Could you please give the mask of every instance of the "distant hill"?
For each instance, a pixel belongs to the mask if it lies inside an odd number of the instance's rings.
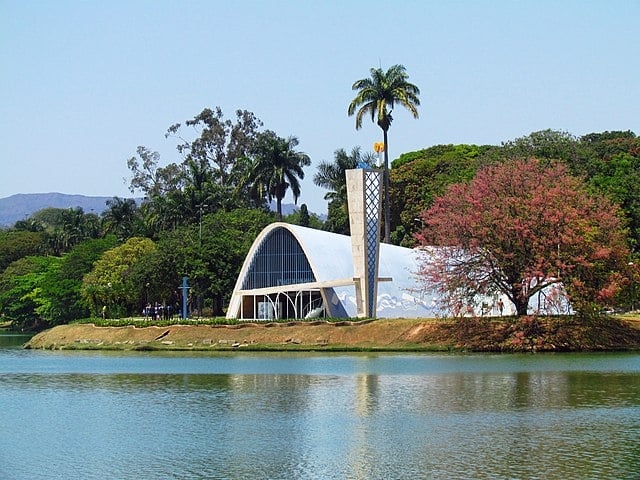
[[[290,204],[289,203],[285,204],[284,203],[281,205],[283,217],[284,216],[289,215],[293,213],[300,208],[300,205]],[[276,201],[272,201],[269,206],[270,210],[274,213],[276,211],[277,207]]]
[[[18,221],[27,218],[36,212],[45,208],[82,208],[85,213],[95,213],[99,215],[106,209],[106,201],[114,197],[89,196],[57,193],[36,193],[34,194],[17,194],[4,198],[0,198],[0,227],[5,227],[12,226]],[[300,207],[293,204],[282,204],[283,215],[288,215]],[[275,202],[272,202],[271,209],[275,211]]]
[[[75,195],[56,193],[38,193],[36,194],[18,194],[0,199],[0,226],[12,226],[16,222],[24,219],[36,212],[45,208],[82,208],[85,213],[92,213],[101,214],[106,208],[106,201],[114,197],[106,197]]]

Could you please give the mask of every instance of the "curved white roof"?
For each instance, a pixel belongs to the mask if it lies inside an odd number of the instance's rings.
[[[358,317],[351,237],[295,225],[277,222],[266,227],[255,240],[244,262],[232,296],[227,314],[227,318],[239,318],[243,295],[248,297],[268,295],[274,293],[292,291],[322,291],[326,309],[330,315],[337,316]],[[387,244],[380,244],[376,315],[380,318],[405,318],[432,317],[444,314],[435,295],[422,288],[416,274],[423,260],[419,250],[406,248]],[[243,291],[242,287],[254,257],[262,244],[275,229],[285,229],[297,240],[313,272],[315,282],[302,284],[286,285]],[[531,298],[529,307],[532,312],[543,312],[547,309],[539,298]],[[501,296],[508,314],[516,313],[511,303],[506,297]],[[493,314],[497,314],[495,300],[486,298]],[[550,313],[565,313],[551,310]]]
[[[319,288],[328,288],[333,290],[331,301],[335,304],[339,301],[349,317],[357,317],[357,311],[355,299],[356,294],[353,279],[354,273],[351,240],[349,236],[284,223],[276,222],[268,226],[258,235],[251,248],[243,265],[233,293],[227,317],[237,317],[242,295],[241,289],[254,255],[270,233],[276,229],[286,229],[297,239],[310,265],[316,279],[315,285]],[[378,282],[377,316],[389,318],[434,316],[435,303],[430,295],[423,294],[415,277],[419,264],[417,251],[411,249],[385,244],[380,244],[379,278],[386,280]]]
[[[281,223],[274,223],[265,229],[265,233],[275,228],[285,228],[290,231],[299,242],[310,264],[318,282],[320,282],[353,277],[353,267],[350,237],[320,230]]]

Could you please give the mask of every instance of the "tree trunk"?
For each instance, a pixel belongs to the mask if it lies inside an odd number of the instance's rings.
[[[224,316],[223,303],[223,297],[221,293],[216,293],[213,297],[213,313],[212,311],[213,316]]]
[[[512,301],[516,309],[516,316],[526,316],[528,312],[529,297],[525,296],[522,290],[522,285],[518,282],[515,281],[511,283],[510,295],[508,294],[509,299]]]
[[[384,237],[384,243],[390,244],[390,214],[389,173],[388,148],[387,130],[383,129],[384,155],[384,170],[383,174],[384,192],[384,226],[385,230]]]
[[[525,303],[519,302],[516,304],[516,308],[517,316],[526,316],[528,313],[528,302]]]

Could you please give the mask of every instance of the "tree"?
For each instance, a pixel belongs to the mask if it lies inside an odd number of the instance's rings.
[[[290,224],[302,226],[311,228],[316,229],[323,229],[323,221],[314,213],[310,213],[306,204],[302,204],[300,208],[295,210],[288,215],[284,215],[283,221]]]
[[[597,157],[605,161],[620,153],[626,153],[636,157],[640,155],[640,139],[633,131],[607,131],[600,133],[592,133],[582,136],[579,140],[581,144],[586,146],[595,153]]]
[[[57,233],[59,248],[58,253],[62,253],[67,252],[83,241],[92,238],[97,238],[100,233],[100,225],[99,218],[94,214],[85,214],[80,207],[74,209],[70,208],[61,210],[61,217],[62,223]]]
[[[88,239],[100,237],[100,218],[94,213],[85,214],[82,208],[50,208],[42,209],[34,213],[27,220],[16,223],[16,229],[36,232],[42,232],[44,243],[41,253],[49,254],[58,256],[67,252],[76,245]]]
[[[607,161],[602,161],[598,172],[591,177],[589,183],[600,192],[606,195],[613,201],[621,206],[629,222],[631,246],[637,251],[640,247],[640,156],[633,156],[626,153],[616,154]]]
[[[537,158],[541,160],[560,160],[567,164],[572,172],[575,174],[580,172],[579,168],[584,158],[584,150],[580,145],[577,138],[568,132],[558,131],[547,129],[548,130],[537,131],[523,137],[503,143],[500,149],[493,150],[489,153],[496,153],[505,161],[515,158]]]
[[[43,320],[36,312],[39,306],[46,304],[46,300],[40,295],[43,279],[49,270],[59,268],[60,258],[51,256],[28,256],[19,259],[9,265],[0,275],[0,313],[2,317],[12,321],[12,327],[24,330],[39,330],[43,325]]]
[[[629,131],[624,132],[615,132],[593,133],[581,137],[580,142],[590,155],[582,163],[584,164],[582,169],[586,174],[590,185],[598,191],[604,193],[615,202],[620,204],[629,222],[631,246],[636,253],[640,250],[640,137]]]
[[[347,190],[346,177],[346,170],[355,168],[359,165],[364,165],[368,167],[375,165],[375,156],[371,153],[361,153],[360,147],[354,147],[349,155],[344,149],[340,148],[334,152],[334,162],[323,161],[318,165],[316,174],[313,179],[314,184],[328,190],[324,197],[325,200],[329,200],[328,212],[328,216],[326,224],[327,230],[337,233],[348,234],[349,230]]]
[[[205,284],[213,300],[212,310],[214,315],[223,315],[223,305],[228,303],[243,263],[255,238],[267,225],[273,221],[273,213],[254,209],[238,209],[230,212],[218,212],[206,216],[203,220],[203,230],[209,234],[203,235],[200,262],[194,267],[199,268]]]
[[[181,190],[174,190],[164,195],[158,195],[144,200],[140,207],[140,211],[144,228],[145,234],[151,238],[156,238],[163,232],[170,230],[174,230],[180,225],[186,221],[183,204],[184,195]]]
[[[133,311],[137,311],[144,286],[136,282],[136,278],[132,275],[135,269],[135,264],[149,252],[155,249],[155,243],[149,239],[137,237],[133,237],[120,246],[108,250],[96,261],[92,270],[84,276],[81,291],[84,300],[91,311],[96,312],[102,305],[107,306],[111,313],[117,316]]]
[[[296,204],[301,192],[300,180],[304,179],[304,172],[303,168],[312,164],[309,156],[302,152],[295,150],[299,143],[297,137],[291,136],[285,139],[276,135],[273,131],[268,130],[259,134],[253,151],[254,159],[246,181],[251,184],[253,190],[257,192],[260,197],[266,196],[269,202],[275,198],[278,221],[282,221],[282,211],[281,202],[290,188]]]
[[[139,190],[149,199],[165,195],[175,190],[182,188],[184,179],[182,169],[174,163],[170,164],[163,168],[158,166],[160,158],[160,154],[143,146],[137,146],[137,154],[140,160],[135,157],[131,157],[127,162],[127,166],[132,173],[129,188],[132,194]]]
[[[144,252],[132,268],[130,278],[133,284],[144,287],[138,290],[139,294],[138,302],[139,306],[160,304],[173,307],[180,303],[181,293],[178,288],[181,282],[181,277],[188,273],[185,265],[187,258],[192,258],[198,251],[190,248],[188,253],[184,253],[187,246],[195,243],[190,235],[185,235],[185,232],[191,232],[194,227],[181,227],[173,231],[165,232],[156,243],[156,248]],[[141,307],[138,311],[142,311]]]
[[[356,129],[360,129],[362,125],[362,120],[365,115],[370,115],[372,121],[376,121],[383,132],[384,154],[384,188],[385,192],[384,203],[385,243],[390,243],[390,208],[388,144],[388,130],[393,120],[392,113],[395,103],[399,103],[410,111],[414,118],[418,118],[417,108],[420,104],[419,98],[420,90],[416,85],[408,82],[408,75],[403,65],[394,65],[385,72],[380,68],[374,68],[370,69],[371,78],[366,78],[358,80],[353,84],[352,89],[358,92],[348,107],[348,116],[356,114]]]
[[[253,113],[245,110],[236,110],[236,121],[225,120],[220,106],[214,110],[207,108],[192,119],[185,122],[185,127],[191,127],[198,135],[195,139],[189,140],[180,136],[182,126],[178,123],[170,126],[165,136],[172,136],[179,139],[177,150],[185,157],[184,164],[186,178],[185,194],[192,207],[192,214],[196,214],[197,206],[206,203],[214,210],[221,209],[229,210],[245,204],[247,197],[237,184],[239,178],[245,178],[245,171],[248,166],[246,159],[252,150],[262,123]]]
[[[346,170],[355,169],[360,165],[371,167],[375,164],[376,156],[369,152],[363,154],[360,147],[354,147],[349,154],[342,148],[338,149],[334,152],[334,158],[333,162],[321,161],[313,178],[314,185],[330,190],[324,196],[324,200],[337,200],[342,203],[347,203]]]
[[[629,253],[619,208],[603,196],[588,195],[584,182],[568,174],[566,166],[559,163],[544,164],[535,159],[513,161],[481,169],[472,181],[453,185],[421,216],[425,227],[418,236],[419,242],[429,254],[420,271],[427,287],[436,289],[451,302],[472,302],[480,295],[504,294],[513,302],[519,315],[526,314],[530,298],[553,285],[564,286],[575,310],[589,314],[598,306],[611,301],[623,286],[624,280],[617,272],[625,271]],[[440,247],[434,250],[427,245]]]
[[[87,240],[79,244],[61,258],[56,268],[49,268],[43,277],[38,294],[38,307],[34,310],[38,316],[47,322],[50,326],[69,322],[73,320],[88,317],[90,312],[87,306],[83,301],[80,293],[82,285],[83,276],[91,271],[94,264],[105,251],[116,246],[116,238],[112,234],[104,238]]]
[[[310,223],[310,217],[307,206],[306,204],[302,204],[299,210],[299,213],[300,225],[304,227],[309,227]]]
[[[0,273],[6,269],[11,263],[26,256],[40,254],[44,251],[44,237],[43,233],[34,231],[10,230],[0,232]]]
[[[191,298],[204,298],[207,305],[210,298],[213,315],[223,315],[223,306],[229,299],[243,262],[253,241],[260,231],[273,220],[273,213],[255,209],[238,209],[230,212],[220,211],[203,215],[201,241],[198,225],[180,227],[174,232],[166,232],[156,244],[156,249],[145,254],[133,269],[133,275],[139,285],[148,284],[149,301],[171,301],[180,295],[177,288],[183,275],[188,276],[191,289],[189,294]]]
[[[414,235],[421,228],[420,213],[432,206],[435,197],[443,194],[449,185],[472,179],[479,167],[481,159],[486,153],[496,147],[469,145],[439,145],[413,152],[403,154],[393,162],[390,175],[391,213],[392,223],[395,227],[391,234],[393,243],[408,247],[415,247]]]
[[[102,219],[104,232],[108,234],[115,234],[119,241],[124,241],[136,234],[138,231],[138,208],[134,199],[124,199],[117,197],[106,201],[107,208],[102,214]]]
[[[566,132],[549,130],[535,131],[526,136],[504,143],[499,147],[492,148],[481,155],[480,163],[493,163],[514,158],[537,158],[543,161],[559,160],[567,165],[571,174],[584,177],[587,182],[596,192],[603,193],[620,205],[629,223],[631,246],[635,252],[640,244],[640,205],[638,201],[638,180],[640,176],[640,139],[632,131],[608,131],[600,133],[591,133],[578,138]]]
[[[162,232],[171,228],[175,229],[185,218],[182,206],[183,190],[187,181],[184,165],[172,163],[163,168],[158,166],[160,156],[158,152],[152,151],[143,146],[138,146],[137,151],[138,158],[132,157],[127,161],[127,165],[132,174],[129,187],[132,194],[139,190],[145,197],[140,207],[140,213],[145,234],[155,238]]]

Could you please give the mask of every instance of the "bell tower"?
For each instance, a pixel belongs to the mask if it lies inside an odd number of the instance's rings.
[[[376,314],[381,216],[381,206],[382,202],[381,191],[383,172],[377,169],[363,168],[346,170],[349,216],[357,309],[357,315],[361,318],[375,318]]]

